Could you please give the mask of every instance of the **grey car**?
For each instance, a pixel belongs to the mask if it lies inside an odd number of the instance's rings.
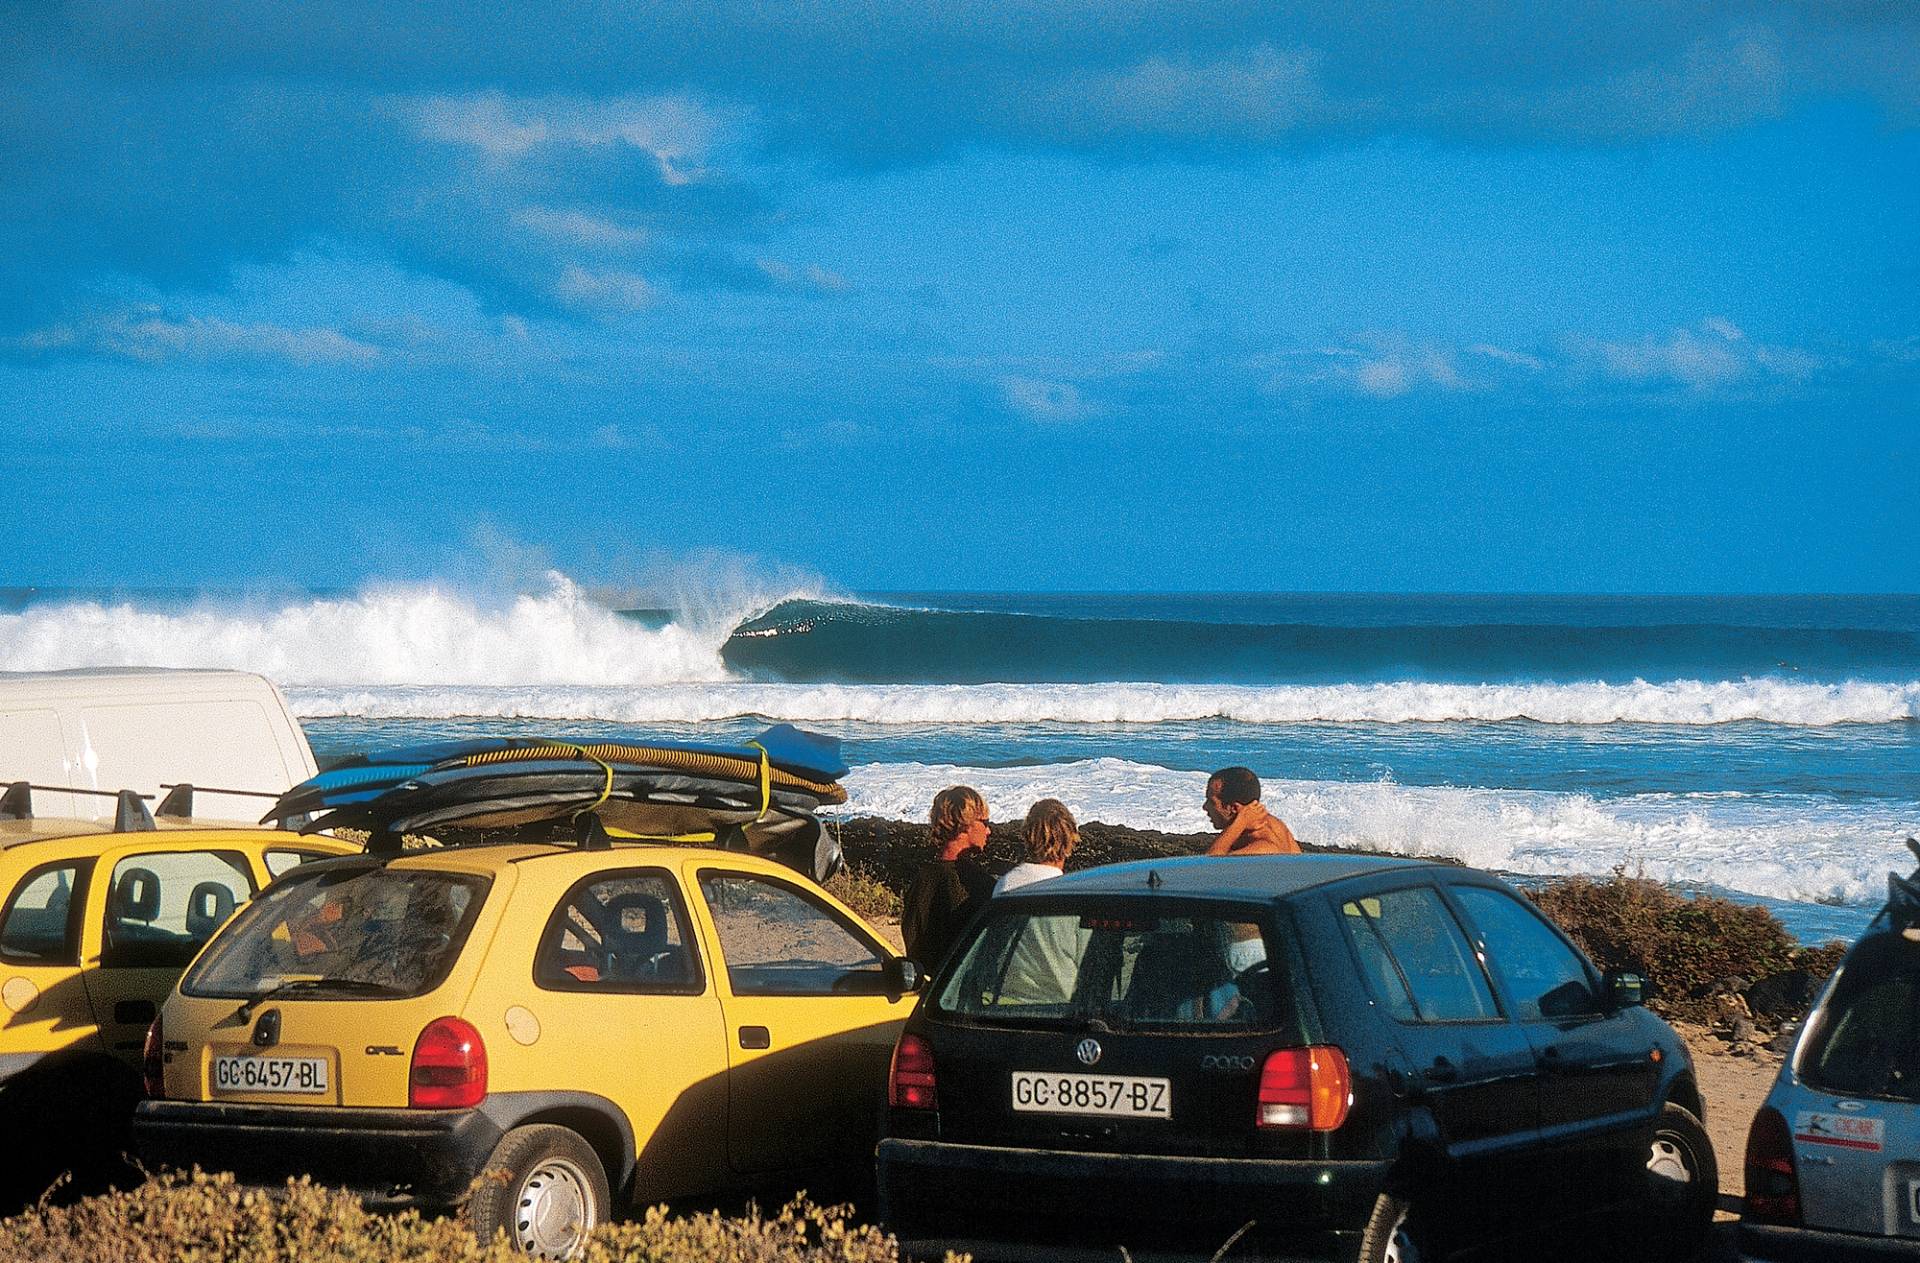
[[[1850,951],[1817,1002],[1752,1127],[1746,1155],[1746,1202],[1739,1236],[1742,1255],[1752,1260],[1920,1259],[1920,871],[1912,879],[1891,875],[1889,903]]]

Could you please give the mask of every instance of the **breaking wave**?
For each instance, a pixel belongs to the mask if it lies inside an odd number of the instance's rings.
[[[1775,679],[1624,684],[1452,685],[1406,682],[1357,685],[1260,687],[1139,684],[842,685],[764,684],[717,680],[705,683],[612,687],[556,686],[360,686],[288,687],[288,698],[302,717],[557,719],[634,723],[699,722],[755,715],[774,720],[956,725],[1025,723],[1132,724],[1216,720],[1253,724],[1497,722],[1519,720],[1568,725],[1641,724],[1695,726],[1750,721],[1793,726],[1899,723],[1920,719],[1920,681],[1898,684],[1859,683],[1821,684]]]

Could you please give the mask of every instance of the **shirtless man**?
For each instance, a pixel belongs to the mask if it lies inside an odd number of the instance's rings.
[[[1256,774],[1244,767],[1229,767],[1214,773],[1208,781],[1204,806],[1209,819],[1222,832],[1207,851],[1208,855],[1300,854],[1302,849],[1284,821],[1270,813],[1260,802],[1261,786]]]

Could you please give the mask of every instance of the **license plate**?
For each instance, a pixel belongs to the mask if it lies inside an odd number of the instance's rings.
[[[1011,1078],[1012,1109],[1023,1112],[1163,1118],[1171,1118],[1171,1095],[1169,1079],[1075,1073],[1013,1072]]]
[[[329,1064],[323,1057],[222,1056],[213,1060],[213,1086],[216,1091],[259,1093],[320,1094],[329,1091]]]

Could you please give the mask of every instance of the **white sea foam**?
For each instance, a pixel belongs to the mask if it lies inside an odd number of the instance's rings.
[[[20,613],[0,615],[0,670],[21,671],[124,665],[225,668],[258,671],[284,684],[385,689],[399,685],[632,686],[728,678],[719,653],[731,628],[750,610],[723,617],[685,619],[652,629],[591,600],[573,581],[554,571],[539,591],[491,601],[438,585],[375,586],[349,597],[306,599],[256,607],[206,603],[169,611],[120,603],[81,602],[31,607]]]
[[[531,718],[645,723],[709,721],[746,715],[789,721],[848,721],[895,725],[957,725],[1027,723],[1130,724],[1214,720],[1259,724],[1322,722],[1384,723],[1523,720],[1578,725],[1633,723],[1693,726],[1752,720],[1795,727],[1902,722],[1920,718],[1920,682],[1819,684],[1777,679],[1623,684],[1449,685],[1410,683],[1260,687],[1133,684],[842,685],[749,683],[716,679],[711,682],[612,687],[531,685],[436,687],[357,686],[293,687],[287,692],[298,713],[308,717],[421,718]],[[638,645],[664,656],[663,633],[635,633]],[[617,669],[630,676],[649,667],[629,662]],[[699,666],[698,651],[688,647],[686,659]]]
[[[1899,840],[1920,830],[1920,803],[1841,804],[1805,796],[1645,795],[1600,800],[1583,794],[1406,786],[1388,782],[1357,783],[1267,780],[1263,800],[1305,840],[1402,854],[1450,857],[1480,867],[1521,874],[1604,874],[1619,865],[1660,881],[1705,884],[1780,900],[1870,903],[1882,899],[1887,869],[1912,865]],[[996,819],[1016,819],[1041,796],[1061,798],[1078,818],[1186,834],[1209,829],[1200,806],[1206,775],[1107,758],[1035,767],[985,768],[909,763],[862,766],[848,774],[845,815],[923,820],[933,793],[950,784],[968,783],[981,791]]]

